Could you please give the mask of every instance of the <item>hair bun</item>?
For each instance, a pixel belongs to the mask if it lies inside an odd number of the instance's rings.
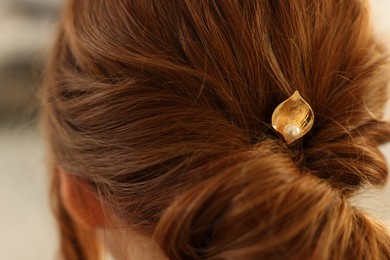
[[[235,164],[219,172],[212,177],[183,192],[165,212],[157,226],[155,236],[170,259],[348,259],[360,258],[359,251],[350,241],[358,241],[368,247],[374,242],[382,245],[390,243],[387,239],[380,241],[372,236],[364,236],[364,232],[369,232],[373,225],[365,216],[350,206],[347,200],[343,198],[325,182],[312,175],[301,172],[286,155],[266,152],[271,143],[267,141],[259,144],[254,152],[247,152],[236,155],[229,160],[236,160]],[[351,255],[342,257],[339,252],[349,252]],[[344,251],[338,251],[340,247],[349,248]]]
[[[378,122],[371,122],[370,124],[364,125],[360,128],[343,135],[340,133],[341,137],[327,142],[314,144],[309,148],[304,151],[305,160],[304,164],[313,174],[322,179],[326,180],[335,188],[346,194],[353,192],[365,184],[384,185],[387,179],[388,171],[386,161],[378,147],[378,143],[375,137],[379,132],[384,133],[377,136],[383,136],[388,131],[389,125]]]

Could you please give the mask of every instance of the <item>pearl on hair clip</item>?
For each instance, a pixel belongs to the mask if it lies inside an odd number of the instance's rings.
[[[284,129],[284,135],[288,136],[292,139],[298,137],[300,133],[300,128],[297,126],[293,124],[287,124]]]

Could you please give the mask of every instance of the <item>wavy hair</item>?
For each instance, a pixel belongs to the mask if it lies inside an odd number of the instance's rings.
[[[69,0],[66,6],[45,84],[42,89],[42,116],[53,163],[95,185],[104,204],[137,230],[154,238],[168,259],[390,259],[390,237],[383,227],[348,201],[364,185],[384,185],[388,174],[386,163],[377,146],[390,138],[389,124],[382,119],[383,108],[387,98],[388,66],[387,52],[373,34],[367,1],[359,0],[256,0],[251,1],[183,0],[150,1],[116,0],[107,1]],[[305,137],[288,146],[271,128],[271,115],[276,106],[295,91],[299,91],[315,112],[315,125]],[[79,227],[66,211],[58,193],[59,181],[57,171],[53,170],[52,190],[54,207],[61,229],[61,253],[64,259],[98,259],[99,251],[93,234]]]

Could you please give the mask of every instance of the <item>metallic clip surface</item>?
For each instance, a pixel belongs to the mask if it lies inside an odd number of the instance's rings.
[[[313,125],[314,119],[314,114],[312,109],[308,103],[303,99],[296,90],[293,95],[289,98],[276,107],[272,115],[272,125],[275,130],[282,134],[287,143],[289,144],[300,138],[306,134],[310,130]]]

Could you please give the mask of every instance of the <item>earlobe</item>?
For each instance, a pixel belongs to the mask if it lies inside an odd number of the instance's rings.
[[[64,204],[64,206],[72,218],[79,224],[92,229],[105,227],[104,213],[101,201],[96,191],[93,187],[92,184],[81,178],[73,175],[66,172],[59,168],[60,184],[60,190],[61,198]]]

